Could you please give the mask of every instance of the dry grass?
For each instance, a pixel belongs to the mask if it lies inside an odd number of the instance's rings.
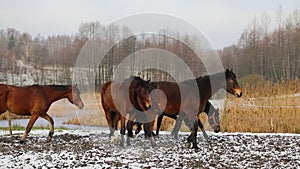
[[[229,132],[261,132],[300,133],[300,99],[299,92],[300,80],[294,80],[294,81],[274,83],[271,83],[267,81],[264,81],[254,85],[248,84],[244,87],[244,94],[242,98],[238,99],[231,98],[227,100],[225,108],[225,113],[222,119],[221,124],[221,130]]]

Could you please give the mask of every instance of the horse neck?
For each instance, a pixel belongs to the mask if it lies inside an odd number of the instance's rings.
[[[225,76],[224,72],[220,72],[222,73],[217,73],[212,75],[206,76],[208,77],[199,78],[197,79],[197,83],[199,88],[200,96],[206,98],[204,99],[209,99],[213,95],[219,90],[223,88],[225,88]],[[210,85],[213,84],[215,85]]]
[[[52,86],[44,86],[44,88],[43,88],[47,98],[47,100],[51,102],[51,103],[64,98],[67,98],[67,93],[70,91],[66,90],[62,90],[56,89]]]

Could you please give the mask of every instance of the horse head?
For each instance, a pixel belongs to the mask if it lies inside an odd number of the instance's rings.
[[[84,106],[84,104],[80,96],[80,92],[78,88],[77,89],[77,84],[74,86],[69,86],[69,91],[67,97],[70,102],[75,105],[80,109],[82,109]]]
[[[226,79],[226,88],[227,92],[228,92],[238,97],[241,97],[242,95],[242,90],[239,85],[236,79],[236,75],[234,74],[232,70],[228,70],[227,68],[225,73]]]
[[[150,85],[149,84],[150,80],[146,81],[142,79],[139,77],[134,77],[134,78],[137,83],[135,90],[134,88],[137,103],[139,107],[143,111],[144,111],[148,110],[151,106],[151,100],[149,92],[150,94],[150,88],[149,90]]]

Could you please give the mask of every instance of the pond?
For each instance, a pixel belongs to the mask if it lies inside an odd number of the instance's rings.
[[[54,123],[54,127],[56,128],[60,128],[77,129],[89,129],[87,130],[94,129],[101,129],[104,127],[88,126],[79,125],[69,124],[64,124],[64,122],[71,118],[69,117],[53,117]],[[16,125],[19,126],[26,127],[29,121],[29,119],[13,119],[12,122],[12,126]],[[45,127],[49,126],[49,122],[44,119],[40,117],[41,118],[38,118],[34,125],[34,126]],[[0,127],[8,127],[8,120],[0,120]]]

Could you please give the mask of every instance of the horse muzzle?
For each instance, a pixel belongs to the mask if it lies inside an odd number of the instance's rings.
[[[149,102],[148,101],[145,105],[147,109],[150,109],[151,107],[151,103]]]
[[[241,97],[242,95],[242,90],[241,89],[237,89],[235,90],[235,94],[237,97]]]
[[[80,103],[76,106],[80,109],[83,109],[84,108],[84,104],[82,103]]]

